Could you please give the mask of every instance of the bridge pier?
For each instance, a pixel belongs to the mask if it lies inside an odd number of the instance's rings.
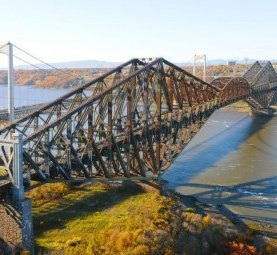
[[[25,199],[18,201],[12,200],[8,194],[7,197],[1,200],[0,205],[0,217],[1,221],[0,224],[0,237],[5,243],[9,248],[10,252],[17,250],[24,250],[29,251],[32,255],[33,245],[33,240],[32,217],[32,209],[31,200]],[[0,247],[0,254],[3,248],[4,247]]]
[[[12,187],[4,192],[0,193],[1,197],[0,204],[0,238],[5,244],[6,248],[10,252],[17,250],[25,250],[33,254],[33,236],[32,213],[32,205],[31,200],[24,197],[23,174],[23,164],[22,159],[23,150],[22,135],[17,134],[13,134],[12,140],[0,140],[0,146],[8,146],[13,153],[9,153],[12,158],[12,169],[7,169],[11,173],[12,171]],[[6,169],[10,166],[7,161]],[[0,247],[0,255],[3,248],[4,247]],[[6,249],[5,253],[9,254]]]

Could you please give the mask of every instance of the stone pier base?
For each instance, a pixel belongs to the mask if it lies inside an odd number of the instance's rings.
[[[1,201],[0,202],[0,239],[2,239],[3,246],[5,246],[5,249],[14,250],[20,249],[28,251],[32,254],[33,252],[33,237],[32,214],[32,208],[30,199],[24,199],[20,201],[13,201],[6,199]],[[0,254],[1,252],[1,246],[0,248]]]

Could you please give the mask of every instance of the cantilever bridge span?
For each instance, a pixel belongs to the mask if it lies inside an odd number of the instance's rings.
[[[247,71],[243,77],[232,78],[226,77],[215,79],[209,84],[162,58],[147,63],[134,59],[127,62],[85,85],[46,105],[0,130],[0,139],[8,139],[14,132],[23,134],[23,150],[24,172],[29,173],[43,180],[51,179],[58,180],[81,180],[93,178],[145,178],[156,176],[167,168],[174,158],[189,142],[214,111],[219,108],[239,100],[244,99],[248,102],[253,110],[262,113],[271,113],[270,104],[277,88],[277,75],[270,62],[263,64],[257,62]],[[0,158],[0,163],[13,179],[12,162],[13,154],[8,147],[1,143]],[[88,95],[85,90],[93,87],[93,92]]]

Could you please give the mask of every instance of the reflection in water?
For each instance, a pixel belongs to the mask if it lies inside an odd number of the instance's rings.
[[[176,159],[169,168],[167,172],[163,174],[163,178],[169,181],[170,187],[175,188],[177,192],[186,195],[193,195],[199,200],[206,203],[217,205],[221,204],[244,219],[249,219],[262,222],[269,223],[277,230],[277,173],[277,117],[271,118],[251,118],[248,114],[224,110],[219,110],[210,118],[208,122],[200,131],[191,142]]]

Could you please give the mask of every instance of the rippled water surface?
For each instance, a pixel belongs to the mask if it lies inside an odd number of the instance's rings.
[[[178,192],[184,195],[192,195],[202,202],[215,205],[224,205],[225,209],[238,215],[243,220],[253,220],[259,223],[269,223],[276,233],[277,219],[277,117],[269,118],[254,118],[245,113],[239,113],[235,111],[223,110],[216,111],[205,125],[172,164],[168,170],[162,177],[170,182],[168,184]]]
[[[15,85],[14,88],[14,103],[15,107],[19,107],[20,106],[38,104],[43,103],[47,103],[65,94],[70,91],[70,89],[56,88],[37,88],[34,86],[28,85],[30,86],[22,85]],[[7,109],[8,107],[8,89],[7,85],[0,85],[0,109]]]

